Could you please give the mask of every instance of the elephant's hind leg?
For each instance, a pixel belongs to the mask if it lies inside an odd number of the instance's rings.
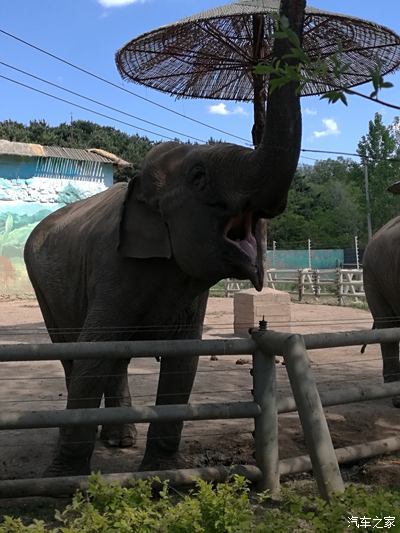
[[[126,374],[127,360],[120,361],[111,359],[75,359],[69,377],[67,409],[74,409],[99,408],[103,395],[116,396],[115,392],[109,388],[114,384],[112,379],[109,384],[110,375],[116,380],[120,378],[121,374]],[[90,461],[94,448],[97,425],[82,424],[75,426],[60,428],[60,435],[55,457],[51,465],[46,472],[46,476],[84,475],[90,473]],[[109,340],[108,334],[103,332],[94,332],[93,322],[89,316],[81,333],[78,340],[84,342],[91,342]],[[125,397],[125,403],[130,398]],[[125,389],[122,385],[120,391]]]
[[[381,349],[383,361],[383,377],[385,383],[394,382],[400,381],[400,374],[399,351],[399,342],[393,343],[381,343]],[[392,403],[395,408],[400,408],[400,395],[397,395],[392,398]]]
[[[112,374],[109,378],[106,385],[105,396],[105,407],[131,407],[131,397],[129,388],[127,367],[130,361],[124,360],[120,360],[115,363]],[[135,426],[132,422],[131,424],[115,425],[103,425],[100,435],[101,440],[107,445],[111,447],[132,447],[136,444],[137,431]]]
[[[383,366],[383,378],[385,383],[400,381],[399,342],[390,342],[388,343],[381,343],[381,350]],[[374,322],[375,328],[380,329],[398,327],[399,323],[398,315],[387,301],[381,297],[380,299],[374,298],[374,301],[369,300],[369,306],[374,318]],[[391,399],[394,407],[400,407],[400,395],[397,395]]]

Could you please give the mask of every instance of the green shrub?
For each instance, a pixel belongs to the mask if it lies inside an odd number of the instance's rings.
[[[378,487],[364,487],[348,486],[343,494],[337,494],[333,496],[329,504],[320,498],[300,495],[293,491],[283,490],[279,505],[273,509],[267,510],[263,519],[257,530],[260,533],[285,533],[299,531],[307,531],[319,533],[341,533],[345,531],[359,531],[366,532],[387,531],[400,532],[400,491],[395,490],[391,491],[385,490]],[[384,519],[394,517],[394,525],[384,528],[385,524],[391,522]]]
[[[243,477],[235,476],[227,483],[213,484],[198,480],[195,489],[187,494],[180,494],[160,482],[161,491],[154,496],[151,481],[133,481],[129,488],[107,483],[98,475],[92,475],[87,494],[77,492],[72,501],[64,510],[56,512],[56,518],[60,526],[54,527],[37,520],[27,526],[18,518],[6,517],[0,525],[0,533],[221,533],[290,533],[300,531],[307,531],[319,533],[337,533],[345,531],[400,531],[400,492],[373,488],[348,487],[344,494],[335,495],[329,504],[317,497],[303,495],[293,490],[283,489],[280,500],[274,501],[266,494],[251,497],[248,483]],[[395,517],[394,525],[385,527],[386,517]],[[378,525],[377,519],[383,519]]]

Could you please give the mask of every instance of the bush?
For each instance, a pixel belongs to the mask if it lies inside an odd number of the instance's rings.
[[[229,482],[215,485],[199,480],[194,490],[185,495],[171,490],[167,483],[161,484],[161,491],[154,497],[151,482],[138,480],[127,487],[107,483],[98,475],[92,475],[86,496],[78,491],[72,501],[62,512],[56,511],[56,518],[61,526],[55,527],[48,526],[42,521],[35,521],[27,526],[18,518],[6,517],[0,527],[0,533],[216,533],[284,533],[300,531],[308,531],[322,533],[337,533],[345,531],[374,531],[378,528],[384,531],[400,531],[400,516],[395,517],[400,507],[400,492],[350,486],[344,494],[335,495],[329,504],[317,497],[301,495],[293,490],[283,490],[279,501],[272,501],[266,493],[252,497],[246,479],[234,475]],[[389,526],[388,517],[394,517],[394,525]]]

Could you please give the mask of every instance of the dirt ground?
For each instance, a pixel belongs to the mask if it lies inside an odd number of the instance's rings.
[[[217,464],[254,463],[252,431],[254,425],[250,419],[227,421],[191,422],[185,424],[179,467],[193,467]],[[66,397],[62,368],[59,362],[23,362],[19,363],[0,363],[0,402],[2,411],[64,409]],[[390,399],[385,399],[327,408],[326,413],[335,447],[339,447],[397,435],[400,429],[400,411],[392,407]],[[370,345],[362,356],[359,347],[309,351],[313,369],[320,391],[342,389],[353,384],[381,384],[381,359],[378,345]],[[39,476],[50,460],[57,438],[57,429],[34,429],[28,430],[0,432],[0,479],[25,478]],[[208,356],[201,359],[191,402],[202,402],[251,400],[250,355],[222,357],[213,362]],[[372,320],[369,312],[357,309],[323,305],[293,303],[291,330],[300,333],[370,329]],[[39,308],[34,300],[0,301],[0,344],[49,342]],[[93,469],[105,473],[134,471],[138,467],[145,444],[146,425],[138,425],[138,439],[135,447],[127,449],[108,448],[98,441],[92,463]],[[158,363],[152,359],[137,359],[129,366],[129,380],[133,402],[137,404],[153,404],[158,374]],[[205,333],[205,338],[225,338],[233,336],[233,298],[211,298],[208,306]],[[280,458],[286,458],[306,453],[303,435],[296,413],[280,416]],[[279,396],[291,395],[285,368],[279,361],[277,365]],[[270,323],[270,329],[282,329],[280,324]]]

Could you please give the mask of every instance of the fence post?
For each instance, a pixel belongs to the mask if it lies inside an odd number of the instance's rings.
[[[337,299],[338,305],[341,306],[343,302],[342,300],[343,300],[341,292],[342,292],[342,276],[340,267],[339,266],[336,270],[336,281]]]
[[[276,268],[276,242],[277,241],[273,240],[272,247],[272,268]]]
[[[356,265],[357,270],[359,270],[360,266],[359,259],[359,252],[358,241],[358,237],[356,236],[354,237],[355,247]]]
[[[328,427],[317,388],[310,368],[310,364],[303,338],[299,335],[292,335],[285,343],[284,360],[303,429],[304,435],[321,497],[327,500],[333,492],[344,492],[344,486]]]
[[[318,269],[314,269],[312,272],[313,288],[314,295],[317,299],[319,297],[321,293],[320,280],[320,273]]]
[[[299,298],[299,302],[301,302],[303,297],[304,291],[304,278],[303,269],[299,269],[298,272],[298,286]]]
[[[276,371],[275,354],[266,352],[257,347],[253,355],[253,389],[254,401],[261,407],[261,414],[255,418],[255,430],[254,434],[255,442],[255,453],[256,463],[262,474],[261,480],[258,485],[259,490],[268,490],[273,494],[278,494],[280,486],[279,464],[278,429],[278,418],[276,402]],[[260,322],[260,329],[252,332],[252,337],[256,341],[258,336],[266,329],[266,324],[264,320]]]

